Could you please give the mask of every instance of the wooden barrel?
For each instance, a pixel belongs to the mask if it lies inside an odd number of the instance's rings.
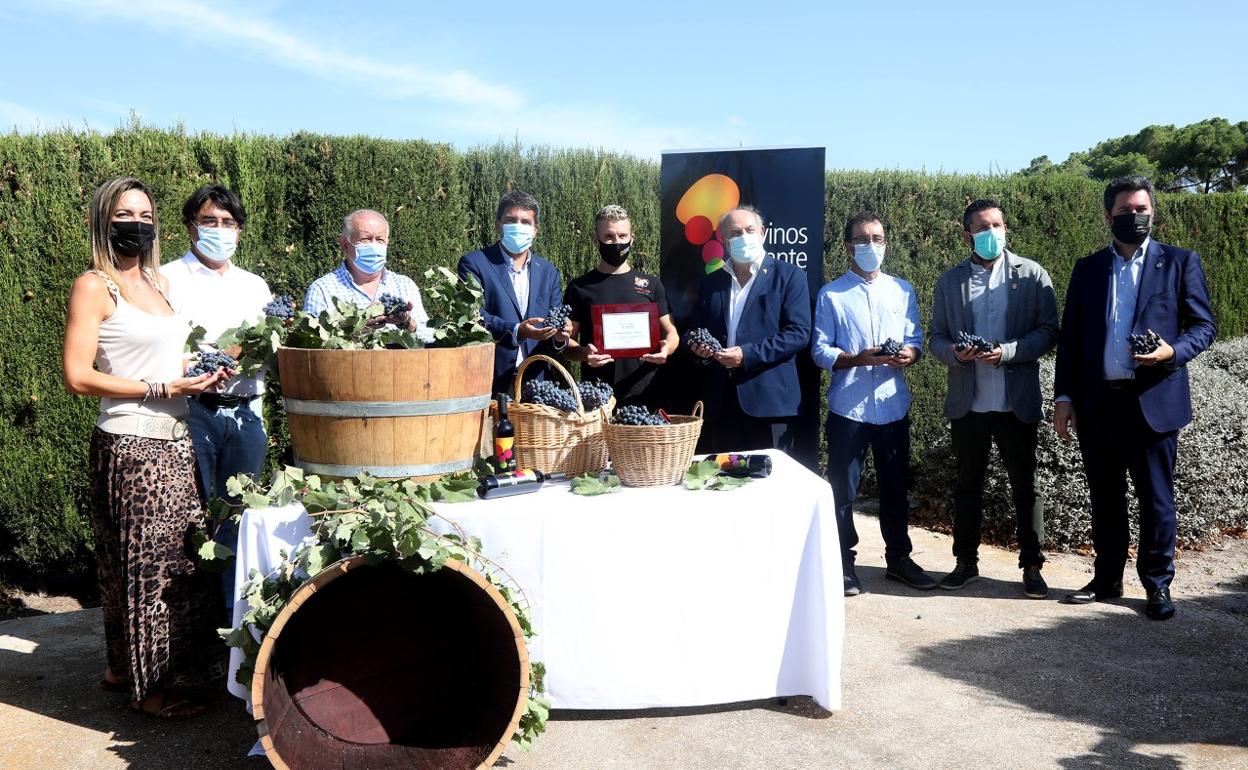
[[[493,370],[493,343],[463,347],[404,350],[312,350],[281,347],[276,355],[296,464],[307,472],[333,478],[353,477],[363,470],[382,478],[412,477],[422,481],[471,468],[488,418]]]
[[[332,565],[295,592],[266,635],[257,658],[251,696],[262,744],[271,763],[280,770],[427,768],[431,770],[489,767],[498,759],[524,714],[529,686],[529,661],[522,631],[510,606],[480,572],[452,559],[439,571],[417,575],[391,563],[370,566],[361,556]]]

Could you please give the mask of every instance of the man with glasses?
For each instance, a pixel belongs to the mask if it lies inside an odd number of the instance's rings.
[[[232,263],[248,216],[236,193],[220,185],[209,185],[197,189],[184,204],[181,214],[192,248],[179,259],[161,266],[161,273],[168,279],[170,304],[193,325],[205,329],[204,341],[215,341],[227,329],[262,318],[264,306],[274,299],[264,279]],[[220,392],[205,392],[189,399],[188,429],[193,442],[205,502],[226,494],[225,481],[235,474],[245,473],[255,477],[261,472],[267,448],[267,439],[262,418],[261,398],[264,388],[264,371],[249,377],[233,376]],[[233,549],[238,535],[232,523],[226,521],[219,528],[213,539]],[[233,604],[233,571],[227,569],[222,575],[227,607]]]
[[[862,590],[854,568],[858,539],[853,517],[853,505],[867,449],[872,449],[879,490],[879,522],[885,545],[886,577],[921,590],[932,590],[937,582],[910,558],[908,485],[910,445],[909,416],[910,394],[902,371],[918,360],[923,342],[916,296],[910,283],[881,271],[887,244],[885,226],[877,213],[863,210],[848,219],[843,230],[844,249],[849,258],[849,271],[821,288],[816,304],[812,356],[817,364],[831,373],[826,429],[828,452],[827,477],[833,489],[842,555],[844,595],[855,596]]]
[[[303,311],[316,315],[331,307],[331,299],[335,298],[365,308],[379,302],[383,295],[392,295],[406,302],[405,306],[394,314],[379,316],[374,324],[391,324],[409,329],[424,343],[433,342],[433,331],[427,327],[428,320],[418,288],[413,280],[386,268],[390,231],[389,223],[381,213],[367,209],[357,209],[344,218],[339,238],[342,261],[334,271],[319,278],[309,286],[303,301]]]
[[[1038,425],[1043,418],[1038,359],[1056,345],[1058,333],[1057,299],[1046,269],[1005,249],[1007,231],[1000,203],[982,198],[971,203],[964,212],[962,239],[971,254],[941,275],[935,289],[929,341],[932,354],[949,368],[945,413],[950,422],[956,466],[953,552],[957,561],[955,569],[939,582],[940,589],[957,590],[978,579],[978,550],[981,540],[983,494],[991,448],[995,441],[1009,481],[1015,510],[1024,595],[1043,599],[1049,591],[1040,571],[1044,561],[1043,500],[1035,488]]]

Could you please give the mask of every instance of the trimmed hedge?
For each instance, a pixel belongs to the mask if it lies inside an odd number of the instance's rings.
[[[180,204],[199,185],[216,180],[239,192],[251,216],[236,262],[266,278],[275,292],[301,296],[305,286],[338,262],[337,237],[341,219],[351,208],[368,207],[384,212],[392,221],[391,267],[412,276],[435,264],[451,266],[463,252],[494,241],[493,214],[498,195],[507,188],[526,189],[543,203],[538,249],[558,265],[567,280],[597,263],[589,239],[593,213],[605,202],[619,202],[632,212],[640,264],[657,272],[659,248],[659,164],[627,156],[588,150],[531,149],[502,145],[459,152],[446,145],[300,133],[288,137],[191,135],[135,125],[109,135],[70,132],[0,135],[0,423],[0,575],[83,568],[87,560],[85,448],[97,410],[95,399],[68,396],[61,387],[59,362],[68,286],[89,265],[86,214],[91,194],[100,182],[122,174],[140,177],[153,188],[162,222],[161,245],[166,262],[186,251],[188,238],[179,220]],[[959,236],[961,210],[975,197],[996,196],[1005,206],[1014,251],[1044,263],[1062,293],[1074,259],[1102,246],[1108,237],[1100,216],[1101,184],[1060,174],[1031,178],[928,175],[902,172],[830,172],[827,176],[828,249],[824,266],[829,279],[846,269],[838,233],[846,215],[864,206],[876,208],[891,224],[886,270],[910,280],[919,291],[925,324],[936,275],[965,255]],[[1157,227],[1160,238],[1202,251],[1223,338],[1244,334],[1248,303],[1248,196],[1162,196]],[[912,370],[916,458],[932,433],[943,430],[944,371],[927,358]],[[273,460],[283,449],[284,432],[279,422],[273,428]]]

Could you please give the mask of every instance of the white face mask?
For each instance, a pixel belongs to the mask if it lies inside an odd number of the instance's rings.
[[[885,245],[872,243],[866,244],[854,244],[854,259],[858,266],[865,272],[870,273],[880,269],[885,253]]]
[[[758,261],[766,254],[760,236],[756,233],[744,233],[728,240],[728,251],[732,260],[739,263],[748,264]]]
[[[209,227],[197,226],[198,238],[195,245],[196,250],[200,255],[211,261],[219,263],[230,260],[236,251],[239,231],[231,228]]]

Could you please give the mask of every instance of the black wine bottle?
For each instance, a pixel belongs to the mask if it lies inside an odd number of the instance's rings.
[[[517,470],[516,460],[514,448],[515,438],[515,432],[514,427],[507,415],[508,396],[500,393],[497,399],[499,419],[494,432],[494,467],[498,473],[507,473]]]
[[[773,468],[772,457],[761,454],[719,454],[711,457],[720,467],[721,472],[727,475],[737,477],[744,477],[749,476],[762,478],[770,475]]]
[[[531,469],[510,472],[480,477],[477,492],[480,498],[490,499],[534,492],[538,491],[546,481],[555,481],[567,479],[567,473],[557,473],[545,474],[540,471]]]

